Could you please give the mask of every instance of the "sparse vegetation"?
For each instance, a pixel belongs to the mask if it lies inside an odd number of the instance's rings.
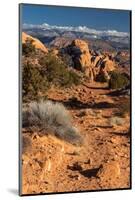
[[[103,83],[108,81],[107,77],[102,73],[98,74],[96,77],[96,81],[98,82],[102,82]]]
[[[71,121],[71,117],[69,113],[62,104],[58,103],[54,103],[51,101],[41,101],[39,102],[34,102],[29,104],[29,109],[23,113],[23,123],[25,126],[27,121],[28,122],[27,125],[29,125],[33,130],[37,129],[37,131],[41,131],[44,133],[48,132],[49,133],[53,134],[58,137],[71,143],[77,145],[82,143],[82,139],[78,132],[78,130],[74,127],[72,125]]]
[[[33,40],[28,38],[25,43],[22,44],[22,54],[26,56],[26,57],[31,56],[34,54],[35,54],[36,51],[35,46],[33,43]]]
[[[104,49],[96,51],[88,47],[88,52],[90,49],[90,55],[86,56],[85,43],[77,42],[77,47],[68,49],[71,54],[67,57],[66,43],[59,37],[60,47],[54,47],[52,40],[48,48],[48,54],[40,49],[32,50],[33,41],[26,47],[22,57],[22,87],[23,91],[22,108],[22,112],[21,155],[22,162],[23,178],[22,190],[24,194],[51,192],[56,191],[61,192],[65,189],[68,190],[87,189],[87,190],[103,188],[117,188],[130,187],[130,181],[129,179],[130,171],[129,167],[130,163],[130,123],[130,83],[125,87],[125,77],[130,81],[130,66],[123,67],[121,64],[115,65],[114,61],[116,52],[108,52]],[[84,66],[92,55],[91,64],[85,65],[93,68],[88,70],[88,78],[83,67],[74,68],[75,60],[83,66]],[[114,69],[119,70],[114,72],[108,73]],[[60,50],[64,42],[63,52]],[[61,185],[63,179],[65,180],[62,188]],[[93,81],[90,75],[90,73],[93,73]],[[110,76],[110,89],[108,86]],[[105,64],[101,66],[103,60]],[[80,55],[84,52],[85,56]],[[94,78],[97,74],[97,80]],[[85,189],[82,183],[85,183]],[[111,59],[111,53],[113,56]]]
[[[123,88],[129,84],[129,80],[128,79],[126,75],[125,77],[125,74],[120,73],[116,71],[114,71],[110,72],[110,73],[109,88],[112,89],[116,89]]]
[[[44,78],[41,72],[37,67],[32,65],[33,64],[28,63],[23,66],[22,80],[23,92],[23,99],[29,98],[29,100],[37,99],[39,94],[39,92],[43,92],[45,93],[48,87],[48,83],[45,76]]]
[[[111,117],[109,120],[111,126],[114,126],[117,125],[115,126],[119,125],[117,126],[124,124],[124,119],[120,117],[114,116],[116,117]]]
[[[77,85],[80,83],[80,78],[77,73],[73,72],[75,71],[70,70],[66,67],[65,63],[58,58],[51,54],[48,54],[47,56],[40,61],[40,63],[44,69],[48,82],[52,83],[61,87],[69,87],[74,84]]]
[[[45,96],[45,93],[50,85],[52,85],[52,84],[59,87],[70,87],[75,84],[76,85],[80,84],[80,77],[77,73],[72,70],[68,69],[62,61],[54,56],[50,54],[47,54],[43,59],[43,57],[39,59],[40,63],[41,66],[35,65],[29,61],[24,63],[23,66],[22,80],[23,90],[23,96],[24,100],[28,99],[31,100],[36,99],[36,101],[39,97],[39,93],[42,92]]]

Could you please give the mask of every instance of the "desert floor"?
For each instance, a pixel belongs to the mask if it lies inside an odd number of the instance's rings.
[[[130,135],[129,131],[130,123],[130,116],[128,114],[121,118],[121,123],[117,124],[112,124],[111,119],[115,114],[117,104],[122,104],[123,102],[129,96],[112,96],[107,94],[111,91],[107,90],[104,84],[92,83],[87,82],[86,84],[63,90],[52,88],[48,93],[48,99],[63,103],[70,112],[73,119],[73,123],[79,130],[84,139],[84,143],[82,147],[77,147],[60,140],[50,135],[44,135],[36,132],[33,134],[27,130],[23,129],[23,136],[32,141],[32,146],[25,149],[22,155],[22,193],[25,194],[65,192],[74,191],[95,190],[124,188],[130,188]],[[72,99],[76,96],[77,100]]]

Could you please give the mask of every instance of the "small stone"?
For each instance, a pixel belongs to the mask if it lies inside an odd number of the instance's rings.
[[[95,129],[95,130],[100,131],[102,131],[102,129],[98,127],[96,128]]]
[[[80,92],[80,88],[76,88],[76,91],[79,92]]]
[[[33,133],[32,139],[34,140],[39,138],[39,136],[36,132],[34,135]]]
[[[116,138],[112,137],[110,140],[111,143],[118,144],[118,140]]]
[[[89,158],[88,160],[83,163],[85,164],[91,164],[91,160]]]

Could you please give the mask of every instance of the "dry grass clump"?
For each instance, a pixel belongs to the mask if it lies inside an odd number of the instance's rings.
[[[63,105],[59,103],[54,103],[51,101],[43,101],[43,100],[39,102],[34,102],[29,104],[29,106],[28,110],[24,111],[23,114],[23,123],[24,127],[26,125],[34,129],[34,127],[37,131],[41,131],[45,134],[46,132],[51,133],[60,138],[61,139],[66,140],[66,141],[76,145],[78,145],[82,144],[82,139],[78,132],[78,130],[74,127],[72,125],[71,120],[72,122],[71,117],[69,113]]]
[[[124,119],[120,117],[114,116],[116,117],[111,117],[109,120],[111,126],[117,126],[125,124],[124,123]]]

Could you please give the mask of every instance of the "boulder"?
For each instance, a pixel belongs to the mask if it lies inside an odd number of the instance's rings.
[[[89,68],[91,63],[91,53],[90,55],[88,44],[84,41],[79,39],[75,39],[75,41],[74,39],[70,46],[70,50],[73,57],[74,65],[75,68],[84,72],[86,72],[87,68]]]

